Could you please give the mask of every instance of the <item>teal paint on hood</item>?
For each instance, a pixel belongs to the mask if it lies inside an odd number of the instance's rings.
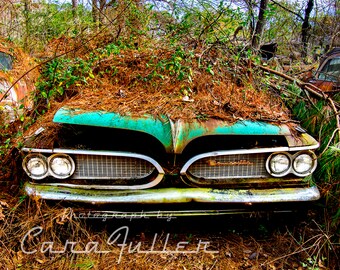
[[[214,119],[210,119],[206,121],[200,121],[194,120],[186,121],[182,119],[176,121],[172,121],[165,115],[156,118],[150,115],[145,115],[137,117],[126,115],[123,116],[117,113],[101,111],[94,111],[90,112],[82,110],[63,107],[56,112],[53,121],[58,123],[104,127],[124,129],[142,132],[146,133],[154,137],[160,141],[168,152],[181,153],[187,144],[191,141],[199,137],[211,135],[291,135],[289,128],[285,125],[274,125],[262,122],[257,122],[245,120],[230,124],[229,122]]]
[[[142,132],[149,134],[155,137],[163,144],[166,149],[172,148],[172,142],[171,129],[170,125],[169,120],[165,117],[158,119],[147,116],[137,117],[126,116],[122,116],[116,113],[100,111],[90,112],[74,109],[70,109],[63,107],[57,111],[54,117],[53,122],[59,123],[81,125],[103,127],[124,129]]]

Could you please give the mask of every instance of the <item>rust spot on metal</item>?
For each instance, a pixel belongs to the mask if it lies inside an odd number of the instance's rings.
[[[333,90],[334,89],[336,85],[335,83],[330,81],[317,80],[313,82],[313,85],[317,86],[319,88],[324,92],[328,92]]]

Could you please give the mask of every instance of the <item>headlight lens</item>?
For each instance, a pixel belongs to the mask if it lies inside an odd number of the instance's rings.
[[[270,157],[269,158],[269,164],[267,164],[267,168],[269,169],[269,173],[273,175],[278,177],[286,175],[289,172],[291,164],[290,158],[285,154],[283,153],[278,153],[280,154],[275,154]]]
[[[297,175],[302,176],[306,176],[310,174],[315,170],[316,166],[316,157],[315,157],[310,154],[304,153],[297,156],[296,156],[293,162],[293,168]]]
[[[60,179],[64,179],[70,177],[73,173],[75,169],[75,165],[74,162],[70,156],[63,154],[56,154],[49,157],[48,162],[50,170],[50,174],[55,177]]]
[[[23,167],[26,173],[33,179],[39,180],[44,178],[47,176],[48,172],[47,160],[46,157],[40,154],[31,154],[27,156],[26,156],[23,161]]]

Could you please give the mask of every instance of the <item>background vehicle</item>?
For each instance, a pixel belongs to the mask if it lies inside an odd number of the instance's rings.
[[[35,74],[29,78],[26,76],[13,85],[12,84],[20,77],[22,73],[26,72],[28,67],[32,62],[29,56],[25,55],[21,52],[17,51],[9,44],[2,42],[0,46],[0,112],[5,122],[12,122],[19,118],[19,116],[23,114],[24,109],[32,110],[33,103],[30,97],[30,93],[35,89],[34,82]]]
[[[340,47],[336,47],[329,52],[321,58],[320,64],[313,78],[308,81],[318,87],[325,92],[334,94],[340,92]]]

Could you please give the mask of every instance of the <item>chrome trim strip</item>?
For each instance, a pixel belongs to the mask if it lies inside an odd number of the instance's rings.
[[[289,147],[289,151],[299,151],[310,150],[314,150],[318,148],[319,148],[320,144],[319,141],[318,143],[314,145],[304,146],[293,147]]]
[[[159,203],[187,203],[191,202],[212,203],[263,203],[286,202],[309,201],[319,200],[320,196],[319,190],[315,187],[295,188],[267,189],[243,189],[239,190],[231,189],[188,188],[181,188],[177,189],[173,188],[160,189],[112,191],[104,190],[87,190],[55,187],[43,185],[37,185],[26,182],[25,190],[29,196],[37,196],[42,199],[53,200],[60,200],[80,202],[95,204],[114,203],[146,203],[150,204]]]

